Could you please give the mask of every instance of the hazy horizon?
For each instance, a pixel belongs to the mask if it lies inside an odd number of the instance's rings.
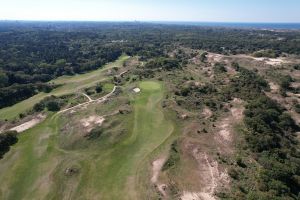
[[[88,0],[84,1],[80,0],[42,0],[38,1],[30,0],[12,0],[0,3],[0,20],[45,21],[117,21],[165,22],[202,22],[241,23],[300,23],[300,15],[297,13],[300,6],[300,2],[296,0],[277,1],[267,0],[254,0],[250,2],[244,2],[237,0],[229,0],[225,1],[217,0],[193,0],[189,1],[179,0],[167,0],[163,1],[155,0],[126,0],[128,1],[114,0],[107,1],[103,0]]]

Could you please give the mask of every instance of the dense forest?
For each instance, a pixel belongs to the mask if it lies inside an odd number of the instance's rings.
[[[137,55],[144,59],[155,57],[168,57],[167,52],[179,45],[197,49],[202,49],[213,52],[225,54],[256,53],[257,56],[265,55],[265,52],[257,52],[261,50],[272,49],[269,53],[272,57],[280,55],[283,53],[296,54],[300,54],[300,33],[295,31],[287,32],[278,32],[263,30],[250,30],[226,28],[199,27],[195,26],[163,25],[147,23],[112,23],[48,22],[9,22],[1,21],[0,26],[0,108],[12,105],[33,95],[41,91],[45,92],[50,91],[55,86],[50,86],[45,83],[56,77],[64,75],[71,75],[96,69],[106,63],[114,60],[124,53],[130,55]],[[172,60],[173,64],[177,62]]]

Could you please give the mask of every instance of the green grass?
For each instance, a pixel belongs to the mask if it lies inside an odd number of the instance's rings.
[[[66,150],[60,148],[59,143],[59,131],[63,124],[63,120],[58,116],[54,117],[49,116],[45,121],[36,127],[24,133],[20,136],[20,140],[5,157],[0,163],[0,199],[100,199],[117,200],[146,199],[143,193],[140,193],[140,182],[139,177],[146,177],[141,175],[148,166],[151,155],[163,144],[168,140],[174,131],[174,125],[171,120],[166,119],[160,104],[164,94],[164,87],[160,82],[147,81],[140,83],[141,93],[132,96],[131,104],[134,108],[133,113],[125,116],[119,115],[126,126],[127,133],[121,137],[118,142],[111,145],[104,145],[109,142],[104,137],[94,141],[91,145],[83,149]],[[73,167],[79,170],[77,175],[69,176],[65,176],[65,169]],[[142,180],[150,184],[150,177],[149,180]]]
[[[99,69],[88,73],[72,76],[63,76],[49,82],[51,83],[58,84],[63,84],[62,86],[55,89],[49,93],[40,93],[28,99],[14,105],[6,108],[0,109],[0,120],[8,119],[9,120],[16,118],[21,113],[23,113],[32,108],[35,104],[39,102],[46,97],[52,95],[61,96],[63,95],[75,93],[82,89],[90,87],[109,78],[105,76],[105,71],[114,67],[121,67],[125,60],[128,59],[128,56],[121,56],[116,62],[110,63]]]
[[[109,83],[105,83],[103,87],[104,92],[108,93],[112,91],[114,87],[114,84]]]

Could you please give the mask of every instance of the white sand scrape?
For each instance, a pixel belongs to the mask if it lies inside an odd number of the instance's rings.
[[[270,90],[271,88],[271,93],[275,93],[279,92],[280,88],[279,85],[278,85],[273,82],[269,82]]]
[[[184,190],[182,196],[179,198],[182,200],[215,200],[217,199],[215,195],[215,193],[218,187],[222,185],[227,185],[230,181],[227,171],[219,171],[219,166],[217,161],[215,161],[208,157],[208,156],[205,152],[201,152],[197,147],[193,151],[193,156],[196,160],[198,164],[199,170],[200,173],[201,171],[201,178],[205,181],[205,185],[202,190],[202,191],[197,192],[185,191]]]
[[[9,130],[13,131],[17,131],[18,133],[23,132],[33,127],[43,121],[46,117],[46,116],[41,114],[31,120],[20,125],[12,128]]]
[[[152,175],[153,173],[151,180],[152,183],[156,186],[157,186],[158,191],[164,196],[167,196],[165,189],[167,188],[167,185],[159,182],[158,180],[159,174],[160,173],[163,166],[166,161],[166,158],[164,157],[162,158],[160,158],[154,161],[153,160],[152,167]]]
[[[220,54],[210,53],[207,55],[208,60],[214,62],[221,62],[221,60],[222,60],[224,56]]]
[[[205,116],[205,120],[206,119],[210,118],[213,114],[211,110],[207,107],[206,106],[203,110],[202,115]]]
[[[141,91],[141,89],[139,88],[135,88],[132,90],[136,93],[140,93]]]
[[[216,200],[216,198],[207,193],[199,192],[198,193],[192,192],[184,191],[182,196],[179,198],[182,200]]]
[[[90,117],[82,119],[80,121],[83,127],[84,126],[88,132],[92,130],[95,125],[102,125],[103,121],[104,123],[105,118],[100,116],[90,116]]]
[[[270,58],[260,57],[262,58],[250,57],[253,59],[257,61],[264,62],[266,64],[273,66],[275,66],[283,64],[289,63],[288,61],[283,58]]]
[[[166,158],[162,158],[155,160],[152,164],[152,169],[153,175],[151,179],[151,181],[152,183],[156,183],[158,181],[158,177],[161,170],[166,160]]]

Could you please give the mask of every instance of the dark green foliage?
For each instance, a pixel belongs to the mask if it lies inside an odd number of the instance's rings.
[[[296,104],[294,107],[295,111],[300,114],[300,104]]]
[[[21,84],[16,84],[8,87],[0,88],[0,108],[10,106],[18,102],[28,98],[38,93],[39,92],[49,92],[54,88],[57,86],[46,84],[25,84],[19,85]]]
[[[237,62],[233,62],[231,65],[236,71],[240,71],[240,66]]]
[[[101,93],[103,90],[103,86],[101,84],[97,84],[96,88],[95,89],[97,93]]]
[[[284,114],[284,110],[266,96],[262,96],[252,101],[247,105],[245,113],[245,118],[244,120],[248,130],[251,130],[251,134],[247,135],[246,139],[253,151],[258,152],[269,151],[273,149],[280,148],[286,143],[291,143],[290,139],[289,139],[292,135],[298,128],[290,117],[290,116],[285,113]]]
[[[207,61],[207,57],[208,53],[206,52],[205,52],[201,54],[200,57],[200,61],[202,62],[206,62]]]
[[[93,128],[90,132],[90,133],[86,135],[86,138],[90,140],[99,138],[103,133],[103,129],[100,127],[95,127],[97,128]]]
[[[264,92],[261,91],[269,91],[269,86],[267,82],[261,77],[256,74],[256,73],[246,69],[242,67],[239,67],[239,74],[231,80],[231,82],[229,86],[225,89],[223,91],[225,97],[229,97],[234,96],[238,98],[243,97],[246,101],[249,100],[254,99],[259,96]]]
[[[213,68],[215,73],[223,73],[227,72],[227,71],[224,64],[222,63],[216,63]]]
[[[150,58],[165,57],[149,64],[150,70],[140,76],[152,78],[151,70],[161,68],[167,70],[171,70],[185,66],[187,63],[188,58],[182,50],[178,50],[174,57],[170,59],[167,53],[180,46],[196,49],[203,49],[211,52],[227,54],[249,53],[260,52],[258,56],[267,56],[271,57],[276,56],[282,53],[300,54],[300,49],[298,41],[300,38],[299,32],[276,32],[261,30],[243,30],[223,28],[209,28],[193,26],[161,25],[142,23],[137,24],[133,23],[101,23],[47,22],[43,23],[39,22],[6,22],[2,21],[0,25],[0,89],[11,86],[18,87],[27,87],[26,84],[36,84],[42,82],[47,82],[56,77],[64,75],[72,75],[77,73],[81,73],[99,68],[104,64],[115,60],[123,53],[132,56],[139,55],[141,62]],[[9,103],[1,101],[8,101],[4,99],[0,99],[0,105],[5,106],[10,106],[35,94],[34,90],[16,93],[12,89],[6,90],[6,95],[19,96]],[[200,57],[203,62],[206,58],[206,54],[204,52]],[[282,37],[286,40],[277,40],[278,37]],[[276,52],[272,51],[265,49],[276,49]],[[260,37],[263,33],[264,37]]]
[[[7,131],[9,132],[0,133],[0,159],[2,159],[4,154],[8,152],[10,150],[10,146],[11,146],[18,142],[17,133],[16,131]]]
[[[6,73],[0,71],[0,88],[3,87],[7,86],[8,85],[8,81],[9,79]]]
[[[253,152],[254,156],[262,169],[257,172],[256,187],[252,188],[246,197],[249,199],[257,198],[258,199],[296,199],[300,190],[300,186],[297,178],[300,174],[300,160],[299,145],[295,136],[295,132],[299,131],[299,128],[285,110],[274,101],[268,98],[262,91],[267,89],[267,84],[262,78],[250,71],[240,68],[238,77],[234,78],[230,87],[226,92],[230,92],[230,95],[241,98],[248,103],[246,107],[244,121],[246,127],[245,138],[249,149]],[[241,160],[236,163],[243,168]],[[237,178],[232,172],[233,178]]]
[[[245,168],[248,166],[243,162],[242,158],[238,157],[236,161],[236,162],[239,167]]]
[[[55,112],[60,110],[62,106],[66,103],[66,99],[63,98],[65,97],[61,97],[52,96],[48,97],[47,97],[40,102],[34,105],[33,109],[35,112],[39,112],[44,110],[45,108],[49,111]]]
[[[295,65],[292,67],[296,70],[300,70],[300,64],[296,65]]]
[[[271,58],[275,58],[281,55],[278,54],[280,53],[278,53],[273,50],[260,50],[262,51],[258,51],[253,54],[254,57],[264,57]]]
[[[293,79],[288,75],[284,76],[281,76],[280,79],[280,85],[282,90],[285,91],[289,90],[290,89],[290,85],[292,81],[293,83]]]
[[[179,68],[181,68],[180,62],[176,59],[170,58],[164,58],[160,57],[162,58],[157,58],[153,60],[152,60],[145,65],[145,68],[150,69],[156,69],[163,68],[161,69],[171,70]]]
[[[59,111],[61,106],[59,101],[55,100],[49,100],[51,101],[47,102],[46,107],[48,110],[49,111],[54,111],[52,112]]]
[[[236,169],[232,168],[228,170],[228,173],[230,177],[234,179],[238,179],[239,177],[239,175]]]
[[[171,146],[169,158],[168,159],[164,165],[162,169],[164,171],[172,168],[179,162],[180,158],[178,143],[176,140],[175,142],[173,142]]]
[[[190,92],[190,88],[189,87],[185,87],[183,88],[182,88],[180,93],[182,97],[183,96],[185,97],[188,96]]]

